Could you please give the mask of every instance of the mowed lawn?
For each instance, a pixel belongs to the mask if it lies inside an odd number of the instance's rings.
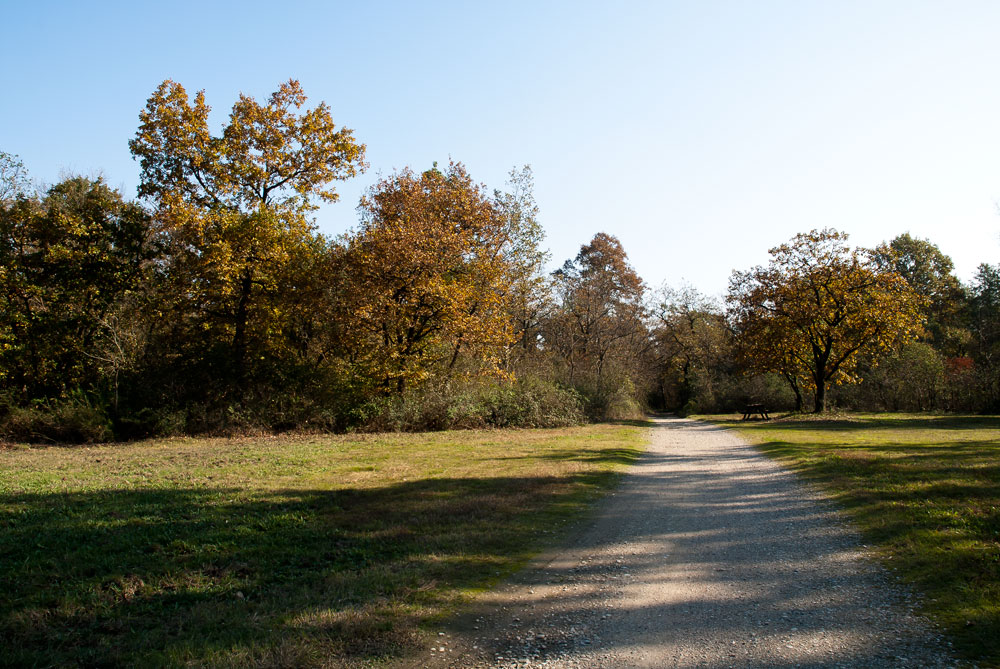
[[[770,454],[828,490],[844,506],[887,566],[924,595],[922,611],[948,631],[960,653],[985,665],[1000,666],[1000,417],[885,414],[861,414],[827,418],[795,417],[765,422],[741,422],[714,415],[711,419],[738,430]]]
[[[372,666],[426,643],[426,624],[446,615],[468,596],[501,580],[565,531],[566,526],[645,448],[646,432],[639,424],[590,426],[555,430],[480,431],[368,436],[296,436],[231,440],[187,439],[86,447],[0,447],[0,666]]]

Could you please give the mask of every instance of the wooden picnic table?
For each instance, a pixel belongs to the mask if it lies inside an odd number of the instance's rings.
[[[759,415],[764,420],[770,420],[769,412],[763,404],[749,404],[744,408],[742,420],[751,420],[752,416]]]

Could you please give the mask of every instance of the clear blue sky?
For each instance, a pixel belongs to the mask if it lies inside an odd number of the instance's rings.
[[[419,170],[452,157],[465,163],[475,179],[497,188],[514,165],[531,164],[536,176],[536,193],[555,266],[601,230],[619,236],[639,273],[653,286],[686,280],[708,294],[723,294],[730,272],[767,261],[767,249],[811,228],[832,226],[850,233],[855,244],[873,245],[905,232],[934,241],[955,260],[960,278],[968,280],[980,262],[1000,263],[1000,3],[968,1],[608,2],[313,2],[0,2],[3,19],[0,80],[0,149],[20,156],[35,178],[52,183],[63,173],[101,173],[131,196],[139,173],[126,148],[146,99],[163,79],[173,78],[192,92],[204,89],[220,126],[239,91],[264,99],[283,80],[298,78],[313,103],[323,99],[367,147],[371,171],[341,186],[342,201],[319,212],[319,228],[335,235],[355,225],[357,197],[382,174],[407,165]]]

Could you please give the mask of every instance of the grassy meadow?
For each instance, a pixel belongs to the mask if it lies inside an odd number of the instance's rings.
[[[763,450],[827,490],[846,509],[885,564],[924,595],[921,610],[950,634],[959,652],[985,666],[1000,666],[1000,417],[910,414],[854,414],[828,417],[788,417],[770,421],[743,422],[722,416],[702,417],[738,430]]]
[[[375,666],[426,642],[424,626],[451,612],[465,598],[505,577],[558,536],[644,447],[645,431],[640,424],[591,426],[553,430],[509,430],[353,436],[293,436],[235,439],[187,439],[82,447],[0,446],[0,666]]]

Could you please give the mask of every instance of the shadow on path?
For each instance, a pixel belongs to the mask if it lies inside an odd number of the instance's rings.
[[[678,419],[659,419],[652,431],[652,445],[616,492],[602,503],[594,520],[558,553],[549,554],[503,589],[486,595],[442,637],[442,644],[418,664],[432,666],[523,666],[527,662],[547,661],[549,666],[626,667],[703,667],[952,666],[949,652],[927,623],[909,612],[909,595],[866,557],[858,539],[830,505],[773,462],[720,427]]]

